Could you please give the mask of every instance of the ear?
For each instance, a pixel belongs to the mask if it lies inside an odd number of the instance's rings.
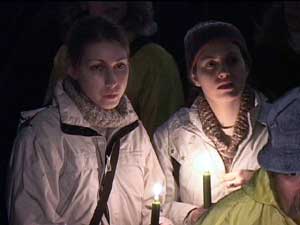
[[[75,80],[79,79],[78,78],[78,74],[79,74],[77,70],[73,65],[69,65],[67,68],[67,74]]]
[[[197,87],[201,87],[200,83],[197,76],[193,71],[190,76],[190,78],[193,84]]]

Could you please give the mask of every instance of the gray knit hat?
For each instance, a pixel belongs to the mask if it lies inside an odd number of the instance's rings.
[[[185,53],[187,69],[188,76],[191,76],[192,68],[194,65],[196,57],[200,49],[207,43],[212,40],[224,38],[231,40],[240,47],[241,52],[244,59],[250,69],[251,63],[251,58],[247,48],[246,42],[240,31],[232,24],[219,21],[204,21],[206,22],[201,22],[192,27],[186,34],[184,39]]]
[[[300,173],[300,86],[292,90],[278,100],[274,102],[266,118],[266,122],[269,133],[269,137],[267,145],[258,153],[258,161],[261,166],[267,170],[280,173]]]

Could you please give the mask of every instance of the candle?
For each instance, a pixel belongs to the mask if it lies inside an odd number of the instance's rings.
[[[211,186],[210,175],[209,171],[207,171],[203,173],[203,188],[204,204],[204,208],[209,208],[211,204]]]
[[[155,184],[153,189],[154,195],[154,200],[152,204],[151,221],[151,225],[159,225],[160,209],[160,203],[159,196],[161,192],[162,188],[162,186],[158,183],[156,184]]]

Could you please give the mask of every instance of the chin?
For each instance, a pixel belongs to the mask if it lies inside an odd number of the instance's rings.
[[[233,92],[226,92],[228,93],[223,93],[217,96],[216,98],[222,100],[224,102],[228,102],[236,100],[240,98],[241,97],[241,93]]]
[[[111,110],[115,109],[118,105],[119,104],[104,104],[106,105],[102,105],[101,109],[102,108],[105,110]]]
[[[111,101],[105,102],[101,104],[101,108],[105,109],[106,110],[112,110],[118,106],[120,101],[120,100],[116,101]]]

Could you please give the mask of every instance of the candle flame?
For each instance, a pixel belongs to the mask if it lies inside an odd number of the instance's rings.
[[[204,171],[203,174],[204,175],[208,176],[209,174],[210,176],[210,172],[207,170],[208,171]]]
[[[162,185],[159,183],[155,183],[154,188],[153,186],[154,200],[159,200],[159,195],[161,194],[162,190]]]

